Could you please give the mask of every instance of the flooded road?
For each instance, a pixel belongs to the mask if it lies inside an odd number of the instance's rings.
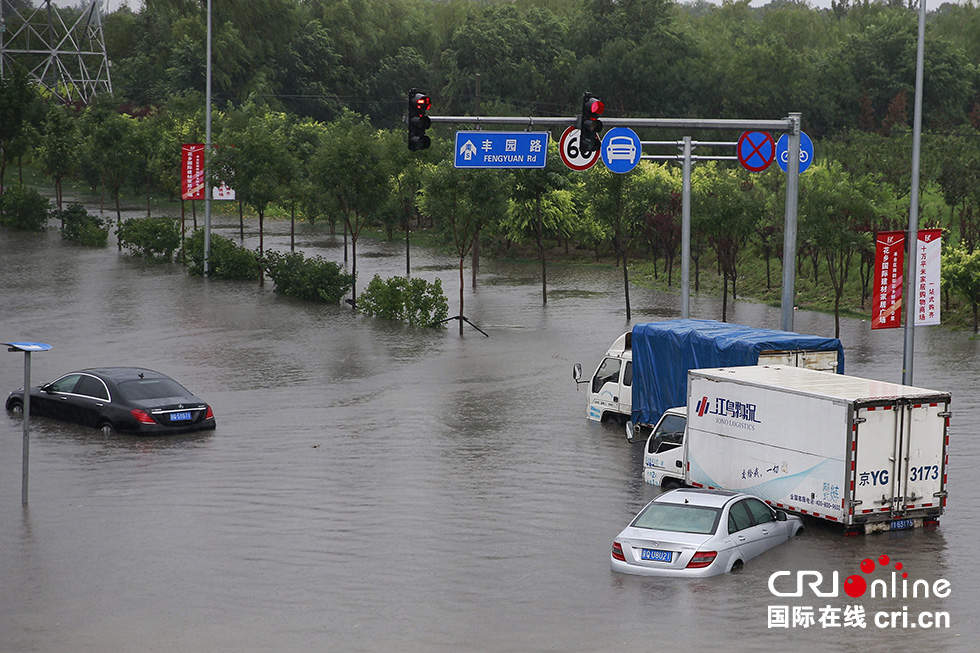
[[[171,375],[214,406],[218,427],[214,432],[156,439],[111,435],[40,419],[32,421],[29,508],[21,508],[21,421],[0,413],[0,651],[596,651],[627,650],[974,651],[980,630],[978,439],[980,420],[980,341],[933,327],[916,330],[915,385],[953,392],[948,510],[938,529],[850,538],[816,529],[748,564],[743,572],[694,582],[618,576],[608,569],[611,539],[658,490],[641,482],[642,446],[627,444],[619,427],[586,421],[585,396],[571,380],[571,365],[580,360],[589,375],[612,340],[627,328],[618,271],[550,265],[548,305],[542,306],[537,266],[483,261],[477,289],[466,289],[466,316],[487,333],[417,330],[275,295],[272,286],[191,278],[178,265],[144,263],[110,247],[97,251],[64,243],[54,231],[42,236],[0,230],[0,339],[50,342],[53,350],[33,356],[32,380],[38,384],[71,369],[104,365],[142,365]],[[887,597],[775,597],[767,586],[774,571],[814,570],[843,580],[885,554],[913,579],[950,580],[948,596],[902,596],[901,587]],[[873,332],[863,320],[842,321],[847,373],[900,382],[903,333]],[[403,245],[360,241],[359,283],[404,273]],[[418,249],[412,251],[413,275],[441,279],[453,314],[458,290],[454,260]],[[678,297],[632,288],[634,322],[678,317]],[[777,328],[779,309],[741,302],[728,309],[733,322]],[[299,250],[341,261],[342,238],[300,231]],[[23,382],[23,355],[0,356],[0,391],[4,396]],[[798,311],[795,330],[832,336],[833,316]],[[721,310],[712,299],[693,298],[691,317],[719,319]],[[289,250],[288,224],[272,223],[265,246]],[[216,220],[216,232],[237,238],[237,223]],[[773,624],[773,609],[792,615],[786,627]],[[920,616],[948,613],[949,627]],[[853,615],[855,605],[864,608],[863,628]]]

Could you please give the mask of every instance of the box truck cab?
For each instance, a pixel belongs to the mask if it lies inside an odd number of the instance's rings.
[[[938,523],[946,502],[950,393],[849,376],[821,373],[795,367],[755,366],[749,367],[690,370],[688,405],[666,411],[646,440],[643,462],[643,480],[665,487],[678,485],[739,491],[757,496],[774,507],[838,524],[853,532],[896,530]]]

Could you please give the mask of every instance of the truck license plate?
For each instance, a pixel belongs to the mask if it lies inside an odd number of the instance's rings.
[[[902,530],[909,529],[913,528],[914,522],[912,519],[901,519],[890,522],[890,530]]]
[[[668,551],[649,549],[641,549],[641,559],[646,560],[664,562],[671,562],[672,558],[672,552]]]

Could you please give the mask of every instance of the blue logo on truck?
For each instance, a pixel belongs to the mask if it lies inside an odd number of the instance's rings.
[[[712,402],[706,395],[696,404],[696,411],[698,416],[712,415],[716,416],[718,422],[739,428],[755,429],[753,425],[761,422],[757,417],[757,404],[732,400],[717,396]]]

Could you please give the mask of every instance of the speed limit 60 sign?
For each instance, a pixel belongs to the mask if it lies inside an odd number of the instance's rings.
[[[561,136],[559,147],[560,157],[567,167],[573,170],[582,171],[591,167],[600,159],[600,153],[599,149],[594,150],[587,156],[583,155],[579,147],[580,137],[580,130],[574,127],[568,127]]]

